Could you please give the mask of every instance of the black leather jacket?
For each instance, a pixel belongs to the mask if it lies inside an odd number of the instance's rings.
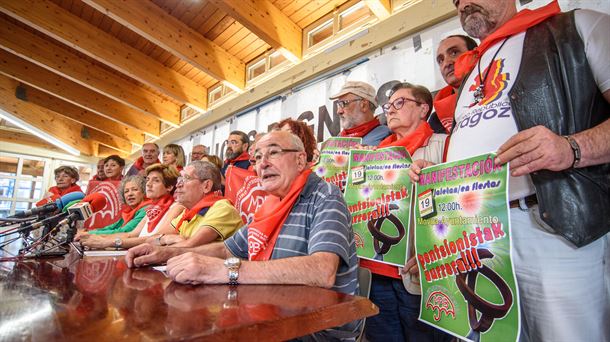
[[[557,15],[527,30],[524,45],[521,65],[514,85],[509,94],[512,109],[519,131],[539,125],[543,125],[559,135],[570,135],[596,126],[610,117],[610,106],[601,93],[596,84],[585,54],[584,44],[578,33],[574,18],[574,11]],[[551,227],[554,231],[578,247],[584,246],[603,236],[610,231],[610,163],[556,172],[545,170],[538,171],[531,174],[539,204],[541,219]]]

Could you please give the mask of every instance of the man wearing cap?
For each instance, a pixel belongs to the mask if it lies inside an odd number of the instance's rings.
[[[341,125],[343,129],[340,133],[340,137],[361,137],[363,145],[377,146],[383,139],[390,135],[390,131],[387,126],[381,124],[374,114],[377,105],[375,88],[368,83],[357,81],[347,81],[338,93],[330,97],[331,100],[335,100],[337,111],[340,117]]]

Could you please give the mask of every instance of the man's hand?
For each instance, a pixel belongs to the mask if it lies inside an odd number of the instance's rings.
[[[408,174],[410,178],[412,183],[417,183],[419,180],[419,175],[420,175],[423,168],[435,165],[433,162],[428,161],[421,159],[417,160],[415,160],[411,165],[411,166],[408,171]]]
[[[227,271],[223,264],[224,260],[217,258],[205,256],[195,253],[189,252],[167,260],[167,272],[170,278],[177,282],[187,284],[222,284],[228,281]]]
[[[165,263],[168,259],[175,255],[176,251],[168,248],[164,248],[159,246],[154,246],[148,243],[144,243],[129,249],[126,255],[126,260],[127,266],[131,268],[149,265]]]
[[[570,168],[574,160],[574,154],[567,140],[543,126],[537,126],[522,131],[514,135],[501,146],[497,152],[496,163],[504,164],[510,162],[511,172],[511,176],[522,176],[543,169],[554,171],[560,171]]]

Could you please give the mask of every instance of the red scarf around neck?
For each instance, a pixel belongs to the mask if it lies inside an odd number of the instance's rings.
[[[139,203],[135,208],[131,208],[131,207],[125,204],[122,209],[121,216],[123,220],[123,226],[133,219],[135,215],[135,213],[143,207],[149,205],[151,202],[145,199]]]
[[[478,47],[459,56],[454,65],[454,73],[460,80],[473,70],[479,60],[486,50],[501,40],[524,31],[533,26],[534,26],[550,17],[560,13],[560,8],[556,0],[547,5],[534,10],[524,9],[518,13],[495,31],[484,39]]]
[[[232,165],[240,161],[249,161],[250,159],[250,157],[247,151],[244,151],[243,153],[234,159],[230,160],[226,160],[225,163],[226,164],[228,163]]]
[[[369,133],[372,130],[380,125],[379,119],[375,118],[370,121],[352,128],[342,130],[340,133],[340,137],[363,137]]]
[[[170,207],[174,203],[174,198],[171,193],[167,193],[167,194],[163,196],[156,200],[151,201],[150,205],[147,209],[146,214],[148,218],[148,225],[147,229],[149,233],[152,233],[157,225]]]
[[[447,86],[439,90],[434,99],[433,104],[440,122],[445,129],[447,133],[450,133],[452,126],[454,117],[454,113],[457,101],[457,93],[455,93],[454,88],[450,86]]]
[[[400,146],[404,147],[412,156],[417,149],[418,149],[422,146],[426,145],[433,132],[428,122],[422,122],[416,129],[416,130],[400,139],[398,139],[397,135],[393,134],[381,141],[378,147],[381,148],[383,147]]]
[[[181,218],[176,226],[176,231],[179,232],[180,228],[184,221],[189,221],[193,219],[201,210],[205,208],[209,208],[214,205],[218,201],[224,199],[224,197],[220,196],[214,192],[213,192],[206,195],[197,203],[190,209],[185,209]]]
[[[282,199],[273,195],[268,195],[263,205],[259,208],[255,214],[252,222],[248,227],[248,253],[250,261],[265,261],[270,259],[278,236],[285,221],[305,186],[309,175],[312,173],[311,169],[305,169],[293,182],[287,195]]]
[[[55,195],[59,196],[58,198],[66,194],[74,192],[82,192],[82,189],[76,184],[72,184],[72,185],[64,189],[60,189],[56,186],[50,188],[49,191]]]
[[[139,170],[143,170],[145,169],[143,157],[139,157],[134,164],[134,167]],[[149,166],[154,164],[161,163],[161,161],[157,158],[155,162],[153,164],[147,165]]]

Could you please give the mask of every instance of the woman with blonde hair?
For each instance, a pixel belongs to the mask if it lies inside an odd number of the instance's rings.
[[[185,165],[186,160],[185,155],[183,148],[179,145],[175,144],[168,144],[163,149],[163,157],[162,155],[163,164],[167,165],[171,165],[175,167],[179,171],[181,171]]]

